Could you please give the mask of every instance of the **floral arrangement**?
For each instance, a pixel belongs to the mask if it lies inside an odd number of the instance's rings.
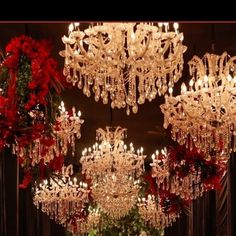
[[[5,147],[11,147],[13,151],[18,157],[21,164],[25,171],[25,177],[21,185],[24,189],[29,184],[34,176],[44,178],[48,171],[60,169],[63,163],[63,156],[53,148],[55,141],[55,136],[53,133],[53,125],[59,112],[58,107],[61,100],[60,95],[62,89],[65,84],[63,74],[57,69],[57,63],[50,55],[52,47],[51,42],[44,40],[35,40],[29,36],[22,35],[11,40],[6,47],[6,57],[4,57],[0,66],[0,129],[1,134],[0,141],[0,151],[3,151]]]
[[[220,189],[221,185],[220,184],[221,177],[225,174],[226,170],[226,161],[219,159],[215,158],[207,159],[204,153],[200,152],[195,148],[189,150],[184,146],[178,146],[174,148],[172,147],[169,151],[169,155],[170,171],[172,175],[176,175],[183,179],[193,171],[197,169],[200,174],[198,182],[203,184],[204,191],[207,191],[211,189]]]
[[[221,177],[225,174],[226,168],[226,162],[221,159],[213,159],[208,160],[203,153],[198,152],[195,148],[191,150],[187,150],[185,146],[176,146],[178,147],[173,147],[168,150],[164,148],[161,152],[157,151],[152,157],[153,158],[152,169],[152,177],[156,178],[157,188],[157,192],[166,191],[176,194],[186,201],[190,201],[200,196],[205,192],[211,189],[219,189]]]

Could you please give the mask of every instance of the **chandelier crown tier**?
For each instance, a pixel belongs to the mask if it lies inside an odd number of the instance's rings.
[[[200,150],[207,154],[208,158],[215,156],[227,158],[232,151],[236,151],[236,130],[235,126],[236,120],[236,56],[230,57],[225,51],[222,55],[218,55],[206,53],[201,59],[195,55],[189,62],[189,71],[192,78],[189,82],[189,88],[183,83],[181,87],[181,95],[174,97],[171,92],[169,96],[165,96],[165,104],[161,104],[161,109],[164,114],[164,129],[171,125],[171,130],[172,138],[181,144],[184,144],[191,149],[195,146]]]
[[[138,149],[136,155],[134,147],[132,143],[130,143],[129,147],[125,144],[123,140],[127,129],[119,127],[106,127],[104,131],[102,128],[97,129],[97,139],[101,141],[100,144],[95,143],[92,148],[85,148],[82,153],[81,161],[82,165],[82,172],[91,177],[92,178],[102,178],[109,173],[120,173],[121,170],[125,174],[132,174],[132,177],[137,178],[143,173],[144,169],[143,165],[144,163],[145,155],[143,155],[143,148]]]
[[[79,89],[83,89],[83,93],[89,97],[92,91],[95,95],[95,102],[101,98],[104,104],[107,104],[110,98],[112,108],[126,108],[128,116],[130,113],[130,106],[135,114],[138,110],[138,104],[142,104],[147,100],[152,101],[157,95],[161,96],[168,91],[168,87],[173,90],[174,83],[178,81],[182,74],[183,66],[183,54],[188,48],[182,44],[183,38],[183,33],[179,33],[178,24],[174,23],[172,27],[167,23],[160,23],[156,25],[153,23],[113,23],[104,23],[90,24],[88,28],[82,31],[79,23],[72,23],[69,27],[68,37],[64,36],[62,40],[65,45],[65,50],[60,52],[61,56],[65,57],[64,74],[67,78],[67,81],[72,83],[73,85],[77,84]]]

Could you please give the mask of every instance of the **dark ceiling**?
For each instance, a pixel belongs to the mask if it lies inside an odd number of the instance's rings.
[[[146,154],[151,155],[156,149],[164,146],[172,141],[168,133],[163,127],[163,116],[160,110],[159,106],[164,101],[163,97],[159,97],[151,102],[147,102],[143,105],[140,105],[138,113],[127,116],[125,110],[120,110],[116,109],[112,111],[112,125],[126,127],[128,130],[127,142],[132,141],[136,147],[143,146]],[[225,50],[231,55],[236,55],[236,23],[198,23],[186,22],[180,24],[180,31],[184,33],[184,43],[188,48],[184,56],[185,60],[184,71],[184,75],[176,85],[176,92],[183,80],[188,80],[188,69],[187,62],[195,54],[202,57],[205,52],[211,52],[211,46],[214,41],[215,53],[222,54]],[[111,110],[109,105],[103,105],[102,102],[95,102],[93,96],[87,98],[78,88],[74,88],[63,92],[63,99],[68,108],[74,106],[82,111],[82,117],[85,121],[82,127],[82,136],[78,143],[78,154],[80,157],[81,151],[84,147],[91,146],[95,141],[95,133],[96,129],[110,124]],[[39,39],[51,39],[54,45],[54,55],[62,68],[64,61],[57,53],[65,48],[60,38],[65,34],[67,34],[69,22],[64,23],[0,23],[0,47],[3,51],[6,44],[12,37],[27,33],[33,37]]]

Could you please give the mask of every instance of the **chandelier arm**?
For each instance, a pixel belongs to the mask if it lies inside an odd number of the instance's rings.
[[[84,48],[80,43],[82,41],[83,43],[83,39],[81,39],[79,43],[76,44],[79,46],[80,50],[85,57],[89,60],[95,61],[93,59],[93,57],[90,57]]]
[[[236,63],[233,61],[236,61],[236,56],[234,56],[230,58],[227,63],[224,70],[225,74],[226,74],[227,71],[230,71],[229,67],[232,65],[235,65]],[[234,69],[233,72],[235,71]]]
[[[199,71],[198,71],[201,77],[204,77],[205,73],[206,75],[206,70],[202,60],[197,56],[195,54],[192,59],[188,62],[188,65],[196,68],[199,67]],[[191,76],[193,76],[193,73],[190,73]],[[190,72],[192,72],[191,70]]]
[[[98,36],[102,51],[107,56],[111,56],[109,52],[107,51],[106,50],[106,49],[103,42],[102,37],[102,36],[101,32],[98,32]],[[107,63],[108,64],[114,66],[113,61],[112,59],[110,63],[109,61],[102,58],[99,59],[101,59]],[[122,50],[122,46],[121,48],[118,52],[117,55],[119,55],[115,58],[119,57],[120,54]]]
[[[151,39],[151,34],[149,31],[147,42],[145,46],[145,50],[144,48],[143,52],[140,53],[140,55],[136,56],[135,59],[140,58],[142,58],[145,54],[148,49]],[[129,57],[128,62],[134,58],[134,55],[133,57]]]
[[[229,71],[230,59],[226,64],[224,69],[224,61],[227,57],[228,56],[227,52],[223,52],[221,56],[220,55],[219,70],[219,76],[220,76],[224,75],[223,76],[225,75],[223,74],[228,75]]]
[[[162,54],[164,55],[169,47],[169,46],[171,43],[172,42],[171,39],[168,39],[163,49],[162,50]]]

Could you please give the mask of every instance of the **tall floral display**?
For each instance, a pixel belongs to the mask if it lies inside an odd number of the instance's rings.
[[[0,86],[1,90],[0,99],[0,151],[3,151],[6,146],[11,147],[14,154],[16,154],[25,172],[25,178],[21,186],[26,188],[34,174],[43,177],[50,170],[59,170],[63,163],[63,157],[62,148],[60,144],[60,135],[57,135],[62,127],[61,123],[59,105],[61,101],[60,95],[64,82],[64,77],[57,67],[57,63],[51,56],[51,45],[49,41],[43,40],[35,40],[30,37],[24,35],[12,39],[6,47],[6,56],[2,58],[2,62],[0,66]]]

